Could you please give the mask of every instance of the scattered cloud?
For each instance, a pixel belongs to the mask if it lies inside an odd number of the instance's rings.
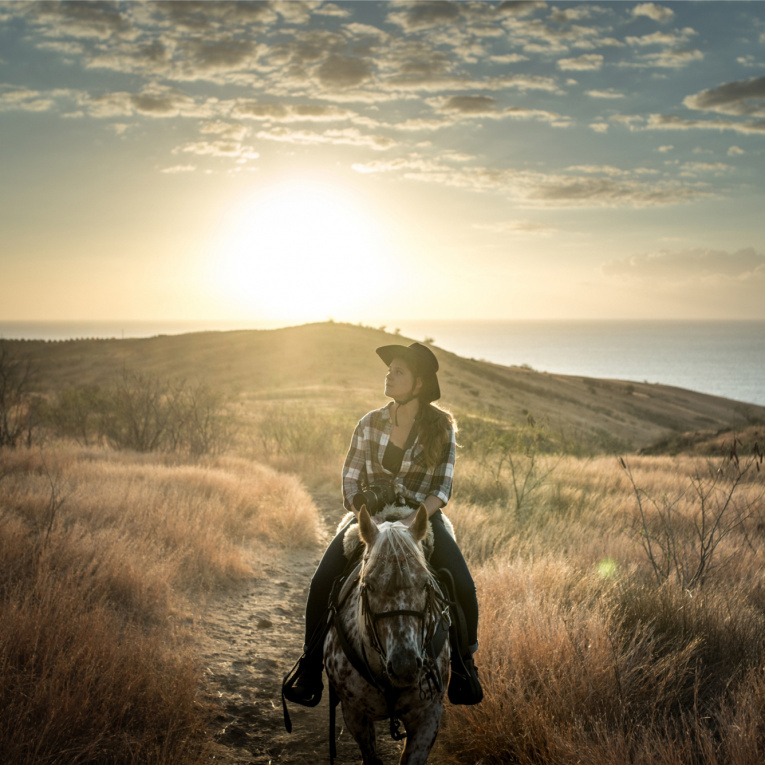
[[[355,120],[358,116],[356,112],[345,108],[330,104],[297,104],[280,101],[268,101],[246,100],[237,100],[232,108],[231,113],[233,117],[267,122],[280,123],[305,122],[321,122]]]
[[[733,145],[728,148],[727,155],[732,157],[735,156],[740,156],[745,154],[746,152],[738,146]]]
[[[715,88],[707,89],[685,98],[683,102],[689,109],[704,111],[710,111],[724,115],[754,117],[765,117],[765,76],[726,83]]]
[[[328,57],[316,70],[316,75],[320,83],[325,87],[331,89],[343,89],[358,86],[371,79],[373,71],[372,63],[369,59],[337,55],[335,54]]]
[[[321,133],[305,130],[292,130],[281,126],[267,131],[261,131],[257,133],[257,139],[301,145],[317,145],[321,144],[338,145],[347,145],[364,147],[376,150],[386,150],[396,145],[396,141],[390,138],[378,135],[365,135],[356,128],[350,128],[330,130]]]
[[[623,62],[619,65],[623,67],[644,68],[673,69],[683,68],[694,62],[703,60],[704,56],[702,51],[695,49],[672,49],[638,56],[633,62]]]
[[[620,99],[625,97],[623,93],[618,92],[612,89],[602,90],[595,89],[586,91],[587,95],[593,98],[602,99]]]
[[[603,66],[604,57],[599,54],[586,54],[575,58],[571,58],[561,59],[556,62],[559,69],[566,71],[587,71],[598,70]]]
[[[189,142],[180,146],[173,150],[174,153],[190,153],[205,156],[210,156],[218,158],[228,158],[240,160],[249,160],[256,159],[261,155],[251,147],[244,145],[238,141],[219,139],[221,140]]]
[[[497,103],[497,99],[491,96],[475,95],[462,95],[460,96],[452,96],[442,99],[438,108],[440,111],[449,112],[453,111],[469,115],[480,115],[495,114],[498,112]]]
[[[519,238],[549,238],[559,231],[557,228],[546,224],[536,222],[524,221],[503,221],[503,222],[484,224],[473,224],[474,229],[505,235],[510,235]]]
[[[658,31],[638,37],[628,36],[625,40],[628,45],[641,47],[658,45],[668,47],[673,46],[675,47],[687,44],[690,38],[696,34],[695,30],[690,28],[686,28],[678,32],[664,32]]]
[[[645,16],[660,23],[665,23],[671,20],[675,15],[673,10],[667,7],[656,4],[652,2],[646,2],[636,5],[632,10],[632,16],[637,17]]]
[[[756,134],[765,133],[765,120],[757,121],[738,122],[724,119],[699,120],[683,118],[676,115],[670,115],[650,114],[643,129],[652,130],[692,130],[696,129],[722,131],[728,130],[744,134]],[[643,120],[639,116],[637,120]]]
[[[53,108],[56,104],[56,100],[50,93],[44,94],[39,91],[25,88],[8,86],[0,86],[0,111],[23,111],[38,112],[47,111]]]
[[[192,172],[196,170],[196,165],[175,165],[162,169],[160,172],[167,174],[175,174]]]
[[[673,251],[663,250],[658,252],[635,255],[629,258],[609,261],[603,265],[603,271],[606,275],[645,280],[668,279],[675,281],[688,281],[724,277],[732,279],[743,280],[754,277],[765,278],[765,255],[758,253],[752,247],[731,253],[724,251],[708,249],[694,249]]]

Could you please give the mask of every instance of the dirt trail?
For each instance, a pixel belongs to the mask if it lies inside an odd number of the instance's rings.
[[[266,765],[280,763],[287,765],[311,765],[329,762],[329,716],[326,687],[321,704],[311,709],[289,704],[294,732],[287,734],[284,727],[280,693],[282,678],[300,654],[303,642],[303,613],[309,582],[324,548],[315,551],[287,550],[270,562],[263,577],[250,581],[238,591],[208,604],[200,615],[202,650],[208,690],[219,699],[220,713],[216,720],[214,755],[211,761],[225,765]],[[337,765],[361,762],[358,747],[343,726],[341,713],[338,707],[337,742]],[[336,495],[316,494],[313,498],[322,513],[327,542],[340,516]],[[402,745],[390,740],[385,722],[378,725],[379,752],[386,763],[397,763]]]

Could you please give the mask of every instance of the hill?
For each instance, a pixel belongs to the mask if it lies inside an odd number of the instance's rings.
[[[355,416],[382,403],[383,367],[373,349],[388,343],[411,343],[412,339],[368,327],[329,322],[272,330],[252,330],[162,335],[153,338],[56,341],[7,341],[15,353],[30,360],[36,369],[36,388],[44,393],[82,384],[104,384],[125,368],[164,377],[206,381],[250,409],[265,401],[310,400],[314,405],[332,407]],[[526,367],[505,366],[459,356],[434,345],[441,367],[442,403],[462,417],[478,417],[502,424],[525,423],[529,417],[595,449],[640,449],[687,432],[708,431],[713,433],[765,422],[765,407],[753,405],[664,385],[578,377],[538,372]]]

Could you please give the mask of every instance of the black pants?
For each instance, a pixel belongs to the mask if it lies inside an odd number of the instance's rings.
[[[430,517],[434,533],[434,548],[430,561],[431,566],[436,569],[445,568],[449,571],[454,579],[457,599],[464,611],[467,624],[468,644],[472,646],[477,645],[478,606],[475,585],[465,560],[457,544],[446,529],[441,512],[437,511]],[[329,594],[334,580],[344,572],[346,562],[343,550],[343,536],[349,524],[340,530],[328,547],[311,580],[306,608],[306,645],[311,644],[311,638],[317,630],[323,629],[326,619]]]

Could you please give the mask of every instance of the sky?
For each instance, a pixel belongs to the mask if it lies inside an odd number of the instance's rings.
[[[296,323],[326,320],[393,323],[398,319],[765,319],[765,3],[757,2],[429,2],[0,2],[0,321],[189,320]]]

